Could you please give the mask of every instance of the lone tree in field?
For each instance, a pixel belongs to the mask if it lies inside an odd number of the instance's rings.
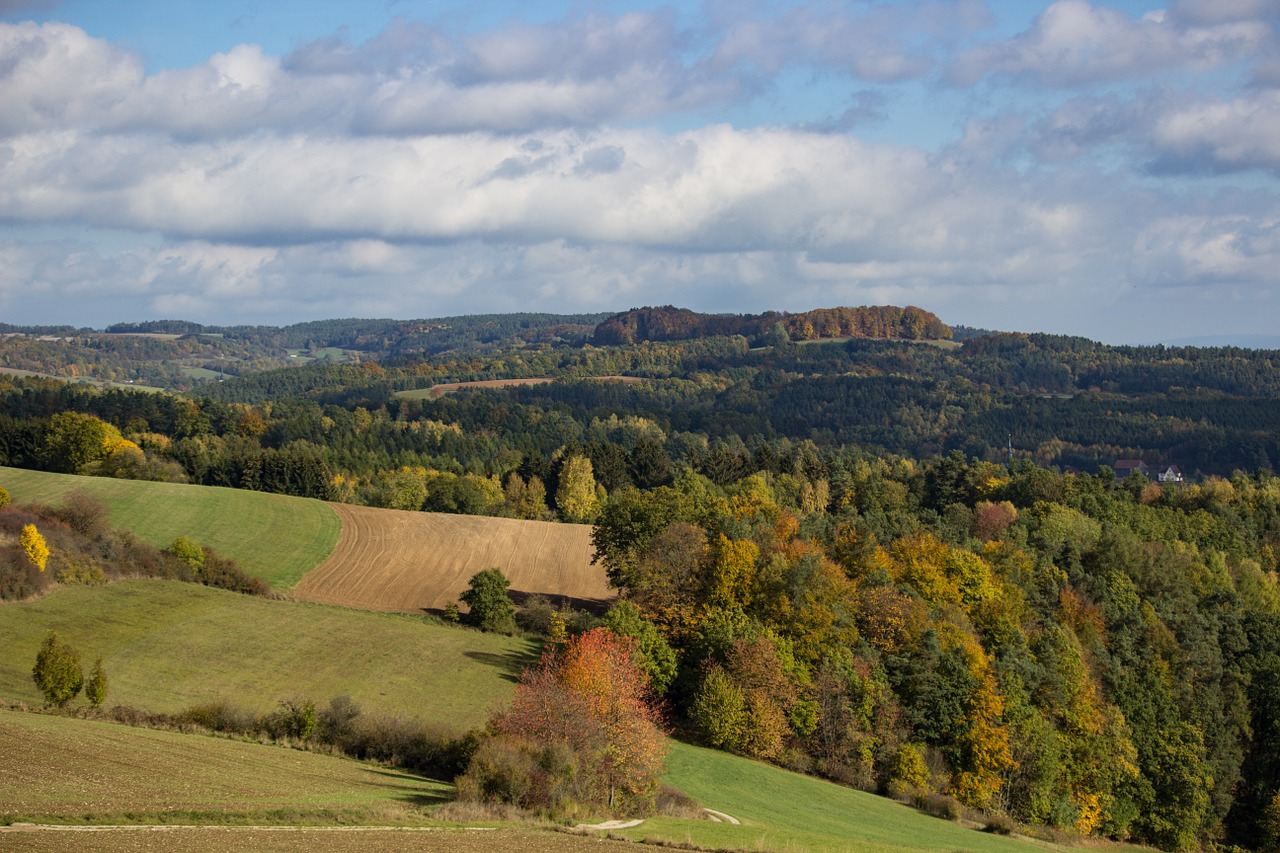
[[[62,642],[56,632],[51,630],[47,634],[37,657],[32,672],[33,679],[49,704],[63,707],[79,693],[84,683],[83,671],[78,653],[70,646]]]
[[[489,568],[478,573],[469,580],[469,589],[461,594],[460,600],[469,606],[468,621],[486,631],[508,633],[515,631],[515,607],[506,592],[511,583],[498,568]]]

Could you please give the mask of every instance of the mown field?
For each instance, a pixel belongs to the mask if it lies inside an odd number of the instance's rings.
[[[135,728],[110,723],[0,710],[0,742],[5,744],[5,773],[0,776],[0,819],[40,822],[165,823],[201,821],[273,823],[286,816],[304,822],[334,822],[337,818],[388,823],[422,823],[422,807],[451,799],[451,786],[399,771],[336,757],[261,744]]]
[[[878,853],[893,851],[973,851],[979,853],[1027,853],[1030,843],[1040,848],[1067,850],[1042,842],[991,835],[922,813],[894,801],[721,752],[673,742],[665,781],[689,794],[705,806],[739,818],[741,825],[667,818],[651,819],[637,827],[616,832],[632,840],[648,839],[696,845],[705,849]]]
[[[284,748],[209,737],[130,728],[107,723],[0,710],[0,849],[7,851],[177,851],[181,853],[235,850],[341,853],[379,849],[406,851],[554,851],[601,850],[601,842],[527,827],[473,828],[441,825],[431,817],[431,808],[451,798],[451,787],[415,775],[340,758]],[[63,825],[56,829],[14,826],[15,822]]]
[[[339,538],[340,521],[329,505],[319,501],[242,490],[56,474],[0,467],[0,485],[9,491],[13,503],[59,504],[70,491],[88,492],[106,505],[111,526],[131,530],[144,540],[158,547],[167,547],[177,536],[187,536],[237,561],[245,571],[270,583],[274,589],[286,590],[331,554]]]
[[[386,611],[415,611],[440,608],[458,599],[475,573],[498,566],[511,582],[511,591],[518,597],[536,593],[585,603],[606,601],[613,597],[602,566],[593,565],[589,526],[488,517],[378,509],[333,504],[343,530],[332,555],[294,587],[292,596],[301,600]]]
[[[191,584],[138,579],[98,587],[64,587],[37,601],[0,604],[0,697],[37,705],[43,702],[31,678],[31,668],[46,630],[55,630],[81,654],[88,667],[100,655],[111,682],[107,705],[124,704],[152,711],[177,712],[197,703],[223,700],[259,712],[272,710],[280,700],[303,697],[325,705],[333,696],[348,695],[365,709],[434,721],[459,731],[483,724],[492,709],[508,700],[517,674],[536,659],[537,646],[528,641],[424,623],[423,618],[360,611],[245,596]]]

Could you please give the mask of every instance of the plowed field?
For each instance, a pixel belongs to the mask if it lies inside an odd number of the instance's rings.
[[[486,517],[391,510],[333,504],[343,527],[333,555],[304,577],[291,594],[301,600],[381,611],[413,611],[438,609],[457,600],[474,574],[488,568],[499,567],[511,582],[511,592],[517,599],[530,594],[543,594],[554,599],[574,599],[578,605],[603,602],[613,597],[602,567],[591,563],[590,526]]]

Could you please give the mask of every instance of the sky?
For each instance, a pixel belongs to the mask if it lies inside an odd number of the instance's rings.
[[[699,3],[405,0],[122,0],[0,0],[0,323],[92,326],[151,319],[273,325],[340,317],[420,318],[493,312],[596,312],[668,304],[709,312],[797,311],[842,305],[919,305],[955,325],[1081,335],[1113,343],[1280,332],[1280,0],[925,0],[791,3],[715,0]]]

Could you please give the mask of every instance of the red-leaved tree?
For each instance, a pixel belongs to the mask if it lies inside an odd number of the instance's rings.
[[[666,744],[658,713],[646,696],[646,677],[637,664],[635,641],[598,627],[545,652],[538,666],[523,673],[512,707],[494,720],[497,732],[541,744],[565,743],[577,757],[579,774],[585,775],[590,799],[614,807],[622,796],[633,808],[651,802],[665,763]]]

